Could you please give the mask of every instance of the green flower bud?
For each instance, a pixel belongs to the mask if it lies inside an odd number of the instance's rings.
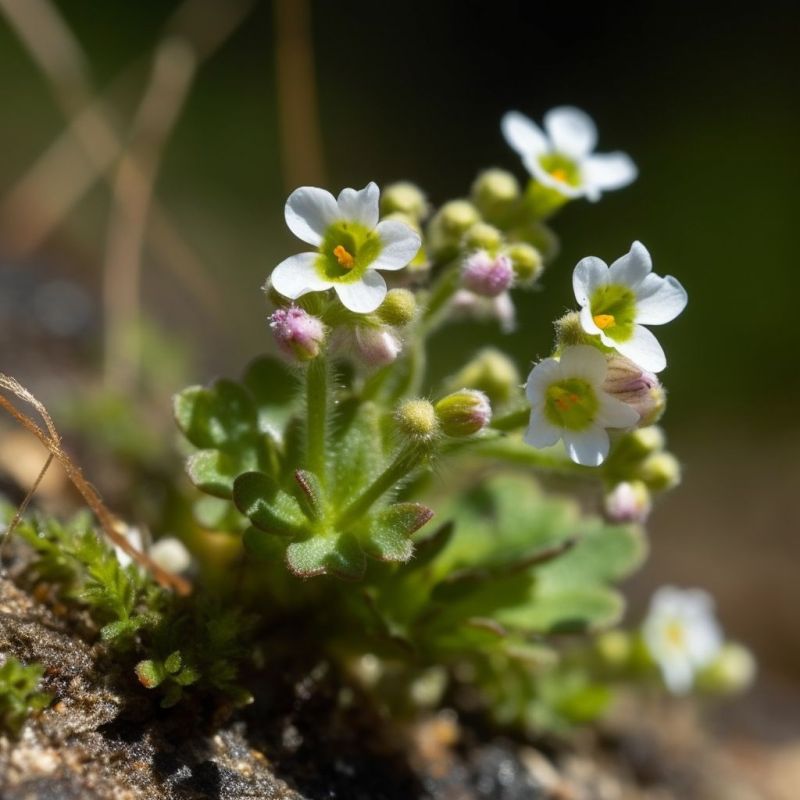
[[[621,630],[611,630],[601,633],[596,640],[596,648],[598,655],[605,665],[614,669],[624,669],[631,657],[634,645],[631,635]]]
[[[556,350],[559,352],[567,347],[583,344],[593,346],[605,351],[607,350],[602,344],[597,337],[589,334],[583,329],[580,318],[579,312],[572,311],[566,314],[554,322],[556,334]]]
[[[417,225],[421,219],[426,217],[429,211],[429,204],[422,190],[411,182],[401,181],[390,185],[383,190],[380,203],[381,211],[383,216],[397,212],[404,214],[414,220]]]
[[[658,452],[646,458],[639,467],[637,476],[653,491],[665,491],[673,488],[679,484],[681,479],[681,471],[679,461],[669,452]]]
[[[429,401],[422,399],[411,399],[402,403],[395,413],[395,420],[401,432],[413,440],[422,442],[429,441],[435,437],[438,432],[438,423],[434,406]]]
[[[464,237],[464,243],[466,247],[472,250],[482,249],[491,252],[495,251],[503,244],[503,236],[499,229],[487,223],[479,222],[469,228]]]
[[[492,405],[499,406],[511,400],[519,390],[522,379],[513,361],[500,351],[493,348],[486,348],[478,353],[476,357],[462,368],[449,383],[454,386],[463,386],[480,391],[487,395]]]
[[[714,660],[704,668],[697,678],[698,687],[706,691],[728,694],[738,693],[748,688],[753,682],[756,672],[756,662],[751,652],[741,644],[729,642],[724,644]]]
[[[495,168],[481,172],[475,180],[471,189],[471,199],[482,214],[488,219],[493,221],[503,218],[514,206],[521,194],[520,184],[512,173]]]
[[[445,258],[454,256],[458,251],[461,245],[462,238],[469,228],[480,221],[480,216],[476,208],[466,200],[453,200],[445,204],[432,218],[428,227],[428,243],[433,255]]]
[[[389,291],[380,307],[376,311],[377,316],[385,323],[397,327],[404,327],[412,321],[415,315],[417,303],[414,295],[410,290],[397,288]]]
[[[512,265],[518,282],[524,284],[532,284],[541,274],[544,268],[544,263],[540,252],[533,246],[523,242],[513,244],[507,248],[506,253],[512,261]]]
[[[492,412],[489,399],[485,393],[472,389],[463,389],[441,399],[436,403],[435,410],[443,431],[447,436],[456,437],[464,437],[473,435],[484,429],[491,420]]]
[[[657,426],[647,426],[627,433],[620,442],[616,454],[628,460],[641,460],[655,453],[662,451],[667,443],[663,430]]]

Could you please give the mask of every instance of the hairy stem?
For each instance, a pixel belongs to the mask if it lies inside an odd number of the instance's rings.
[[[490,428],[500,431],[511,431],[526,426],[530,420],[531,410],[529,407],[525,407],[496,418],[490,423]]]
[[[329,373],[327,361],[324,356],[319,356],[309,362],[306,371],[306,410],[307,414],[306,437],[307,468],[316,475],[324,485],[326,478],[326,454],[328,411],[328,387]]]

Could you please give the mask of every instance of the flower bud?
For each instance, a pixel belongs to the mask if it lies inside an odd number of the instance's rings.
[[[614,669],[623,669],[629,661],[633,650],[633,644],[630,634],[620,630],[610,630],[602,633],[597,637],[595,645],[598,655],[605,665]]]
[[[428,227],[428,245],[433,254],[440,257],[455,255],[460,247],[462,238],[469,228],[481,220],[476,208],[466,200],[454,200],[445,204],[432,218]]]
[[[506,334],[514,331],[516,326],[516,310],[509,292],[504,292],[495,297],[481,296],[467,289],[459,289],[454,295],[450,302],[450,312],[453,319],[465,318],[470,320],[489,321],[495,320],[499,322],[501,331]]]
[[[309,314],[301,308],[294,306],[287,308],[279,308],[269,317],[269,324],[279,348],[288,356],[301,361],[309,361],[317,356],[325,339],[325,331],[321,320]]]
[[[681,471],[679,461],[669,452],[658,452],[646,458],[638,468],[638,477],[653,491],[665,491],[673,488],[679,484],[681,479]]]
[[[464,437],[473,435],[484,429],[491,422],[492,411],[489,399],[486,394],[478,390],[470,389],[463,389],[439,400],[435,405],[437,417],[443,431],[447,436],[456,437]]]
[[[604,502],[605,512],[610,521],[621,523],[627,523],[632,522],[641,523],[645,522],[652,508],[650,493],[645,484],[640,481],[623,481],[615,486],[613,490],[606,495]]]
[[[741,692],[748,688],[753,682],[756,672],[756,663],[751,651],[739,644],[730,642],[723,645],[716,657],[698,676],[698,687],[707,691],[729,694]]]
[[[401,432],[412,439],[421,442],[429,441],[435,437],[438,432],[438,423],[434,407],[429,401],[422,399],[411,399],[402,403],[395,414],[395,420]]]
[[[402,349],[402,344],[398,338],[390,329],[385,327],[357,326],[354,330],[354,338],[356,350],[359,358],[366,365],[372,368],[385,366],[395,361]]]
[[[488,219],[493,220],[501,218],[511,210],[521,194],[520,186],[515,176],[511,173],[501,169],[494,168],[481,172],[475,180],[471,189],[471,198],[481,213]]]
[[[464,245],[469,249],[481,249],[494,252],[503,244],[503,236],[499,229],[485,222],[479,222],[469,228],[464,237]]]
[[[496,297],[509,289],[513,281],[514,273],[510,259],[504,255],[491,256],[486,250],[478,250],[465,259],[462,269],[462,282],[465,287],[476,294],[485,297]]]
[[[523,242],[511,244],[505,252],[511,260],[516,278],[520,283],[530,285],[540,276],[544,268],[544,263],[540,252],[533,246]]]
[[[597,337],[591,336],[584,331],[578,312],[569,312],[554,322],[556,337],[556,349],[560,351],[567,347],[584,344],[595,346],[599,345]]]
[[[607,374],[602,387],[605,392],[631,406],[640,416],[639,426],[649,426],[656,422],[663,413],[666,405],[666,397],[665,392],[656,375],[643,369],[625,356],[614,354],[607,359]]]
[[[390,185],[383,190],[380,203],[381,212],[383,216],[397,212],[404,214],[418,222],[428,215],[429,205],[423,192],[415,184],[405,181],[400,181]]]
[[[416,309],[416,298],[410,290],[397,288],[389,291],[380,307],[376,311],[377,316],[385,323],[396,327],[402,327],[408,324],[413,320]]]
[[[520,374],[515,365],[503,352],[493,348],[486,348],[478,353],[474,359],[463,367],[452,379],[451,385],[462,386],[478,390],[486,394],[493,406],[498,406],[508,402],[518,391],[522,381]]]
[[[192,562],[191,556],[185,545],[178,539],[174,537],[166,537],[154,542],[149,551],[149,555],[153,562],[166,571],[175,574],[181,574],[188,570]]]

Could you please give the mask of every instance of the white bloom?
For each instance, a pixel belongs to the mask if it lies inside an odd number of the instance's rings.
[[[148,554],[154,563],[166,571],[175,574],[180,574],[186,572],[192,564],[192,558],[186,546],[176,537],[169,536],[160,539],[151,546]]]
[[[505,113],[501,123],[502,131],[509,145],[519,153],[526,168],[538,182],[568,197],[576,198],[583,196],[592,201],[598,200],[602,192],[625,187],[637,178],[637,169],[629,156],[621,152],[602,154],[592,153],[598,139],[595,124],[586,113],[574,107],[563,106],[552,109],[544,117],[544,132],[525,115],[515,111]]]
[[[644,325],[658,325],[667,323],[679,315],[687,305],[687,293],[678,280],[671,276],[661,277],[652,272],[652,260],[646,248],[638,241],[632,244],[630,251],[609,266],[597,257],[586,257],[576,265],[573,275],[573,288],[576,299],[581,307],[581,325],[588,334],[599,335],[603,344],[616,350],[646,370],[658,372],[666,368],[666,357],[657,339]]]
[[[536,448],[549,447],[562,438],[571,461],[588,466],[598,466],[605,460],[610,446],[607,428],[629,428],[638,422],[639,414],[628,405],[610,396],[602,388],[607,372],[607,362],[602,353],[589,345],[579,345],[565,348],[560,359],[548,358],[537,364],[530,374],[526,386],[526,393],[532,409],[529,426],[524,441]]]
[[[650,611],[643,625],[644,639],[652,657],[657,662],[667,686],[673,693],[682,694],[691,689],[697,672],[711,662],[718,654],[722,646],[723,637],[713,612],[713,600],[706,592],[699,590],[683,590],[671,587],[663,587],[656,592],[651,601]]]
[[[281,295],[295,299],[306,293],[334,289],[343,305],[355,313],[370,313],[380,305],[387,292],[386,283],[377,270],[398,270],[404,267],[416,256],[421,244],[421,237],[411,227],[397,220],[379,221],[379,187],[372,181],[363,190],[343,189],[337,198],[321,188],[302,187],[292,192],[286,203],[285,216],[288,227],[301,240],[318,248],[316,252],[301,253],[284,260],[274,270],[271,276],[272,285]]]

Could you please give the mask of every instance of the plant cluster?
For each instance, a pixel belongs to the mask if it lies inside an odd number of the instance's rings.
[[[39,689],[43,673],[42,667],[34,663],[26,665],[11,656],[0,667],[0,730],[15,736],[18,735],[26,719],[33,712],[47,707],[51,701],[51,696]]]

